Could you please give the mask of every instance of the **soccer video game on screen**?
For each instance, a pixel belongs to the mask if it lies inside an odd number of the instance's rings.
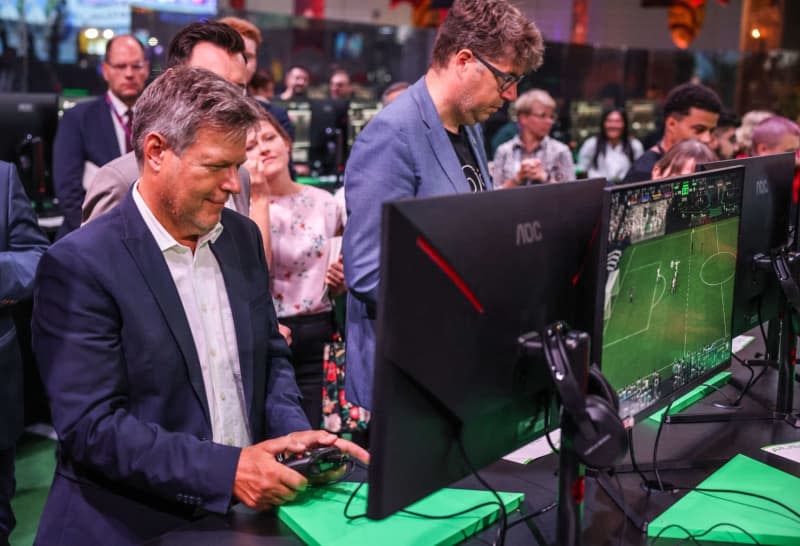
[[[618,188],[610,192],[610,220],[603,320],[602,371],[620,395],[620,416],[635,416],[671,393],[727,361],[731,350],[731,321],[739,221],[740,189],[723,174],[708,174]]]

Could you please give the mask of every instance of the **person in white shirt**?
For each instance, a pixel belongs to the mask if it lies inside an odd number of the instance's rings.
[[[588,178],[604,177],[612,184],[621,182],[636,159],[643,154],[643,146],[639,140],[629,135],[629,127],[627,117],[624,109],[615,107],[604,111],[601,120],[601,129],[600,133],[587,139],[581,147],[578,156],[577,171],[587,173]]]

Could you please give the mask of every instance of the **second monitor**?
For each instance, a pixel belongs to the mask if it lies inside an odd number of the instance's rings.
[[[731,324],[741,199],[744,169],[738,167],[686,176],[606,188],[604,217],[609,221],[605,284],[601,284],[602,316],[596,321],[595,348],[603,373],[617,391],[620,401],[620,417],[638,420],[666,405],[671,396],[685,392],[729,364],[731,349]]]

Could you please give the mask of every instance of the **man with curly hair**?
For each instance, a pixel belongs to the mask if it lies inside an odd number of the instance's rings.
[[[541,65],[543,56],[543,40],[536,26],[506,0],[456,0],[437,34],[430,67],[424,75],[395,101],[379,113],[360,134],[352,150],[345,173],[345,193],[349,218],[344,237],[344,260],[346,280],[349,287],[347,310],[347,333],[348,345],[346,387],[348,400],[370,410],[375,340],[374,321],[379,279],[381,203],[409,197],[485,191],[492,189],[479,123],[517,97],[517,85],[525,74]]]

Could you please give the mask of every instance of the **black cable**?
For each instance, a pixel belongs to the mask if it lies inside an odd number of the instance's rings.
[[[633,426],[627,430],[629,450],[631,461],[632,466],[634,471],[639,475],[644,485],[649,481],[639,467],[636,460],[633,437]]]
[[[737,529],[750,538],[753,542],[753,544],[759,545],[761,544],[756,538],[743,528],[733,523],[722,522],[717,524],[716,524],[700,533],[696,534],[692,534],[688,529],[678,524],[672,524],[665,527],[651,540],[648,542],[648,546],[654,546],[656,542],[660,539],[663,533],[670,529],[675,528],[681,530],[688,536],[682,540],[679,544],[682,544],[689,540],[696,545],[701,546],[699,542],[695,539],[703,537],[719,527],[731,527]]]
[[[509,523],[507,527],[509,529],[513,527],[518,524],[525,522],[531,519],[539,516],[557,507],[558,503],[556,501],[532,513],[523,515],[517,519]]]
[[[663,413],[660,420],[653,448],[653,457],[652,459],[653,469],[658,485],[659,491],[663,492],[664,490],[663,484],[658,470],[657,461],[657,454],[660,441],[661,433],[674,400],[670,400],[670,401]]]
[[[759,328],[762,335],[762,339],[765,350],[765,360],[771,360],[773,356],[768,353],[769,348],[768,341],[766,332],[764,328],[764,324],[762,316],[762,295],[760,294],[758,298],[757,305],[757,317],[759,324]]]
[[[800,521],[800,513],[782,502],[760,494],[740,490],[730,489],[704,488],[677,486],[673,486],[673,490],[684,491],[695,491],[705,493],[716,493],[735,494],[757,498],[774,504],[782,508]]]
[[[478,471],[473,465],[466,452],[460,433],[457,437],[457,444],[461,452],[463,460],[477,480],[488,490],[495,496],[500,507],[502,519],[502,526],[499,534],[498,545],[503,546],[505,542],[505,538],[508,521],[507,513],[505,505],[496,490],[491,487],[480,475]]]
[[[424,514],[404,509],[398,510],[400,512],[417,517],[434,520],[447,519],[455,518],[478,509],[488,506],[498,505],[497,501],[488,501],[451,514],[438,515]],[[349,507],[357,494],[366,481],[362,481],[351,493],[345,505],[344,512],[345,519],[352,520],[366,517],[366,513],[356,515],[348,514]]]
[[[554,443],[550,437],[549,422],[551,401],[549,399],[545,407],[545,420],[544,427],[545,437],[549,446],[554,453],[558,454],[559,452],[558,448],[555,447]]]

